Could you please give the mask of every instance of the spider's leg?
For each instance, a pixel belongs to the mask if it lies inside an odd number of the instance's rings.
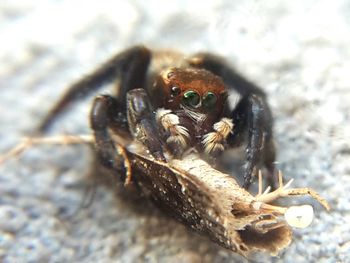
[[[129,128],[134,137],[145,145],[152,156],[161,161],[166,161],[165,157],[164,157],[160,133],[157,126],[153,110],[150,103],[148,95],[144,89],[132,89],[127,94],[127,113]]]
[[[260,165],[264,165],[267,169],[269,173],[268,181],[274,187],[274,182],[273,178],[275,167],[274,163],[275,159],[275,149],[273,140],[272,125],[272,115],[267,102],[265,93],[258,86],[246,79],[233,69],[220,57],[207,53],[200,53],[189,59],[189,63],[193,66],[206,69],[221,77],[227,87],[231,88],[238,92],[242,97],[235,109],[230,113],[225,114],[232,117],[234,125],[233,132],[227,139],[228,145],[235,146],[241,144],[245,137],[246,132],[248,132],[248,144],[246,150],[246,165],[244,175],[244,187],[248,188],[251,183],[252,175],[256,174]]]
[[[273,175],[274,171],[275,150],[272,138],[272,121],[270,112],[264,99],[256,95],[251,95],[242,98],[232,113],[232,118],[235,125],[232,133],[227,139],[228,145],[238,145],[244,140],[243,136],[248,132],[248,143],[246,149],[246,162],[244,174],[244,182],[243,187],[248,188],[252,182],[252,176],[257,174],[259,168],[262,164],[267,168],[269,175],[268,180],[272,187],[274,187]]]
[[[150,51],[146,48],[142,46],[136,46],[116,55],[102,65],[96,70],[82,79],[74,83],[70,86],[65,94],[51,110],[40,125],[38,129],[40,131],[44,131],[48,129],[54,120],[74,102],[86,96],[103,85],[110,83],[119,77],[121,78],[121,85],[118,97],[124,99],[127,91],[130,89],[139,87],[143,84],[146,70],[147,70],[151,55]],[[123,104],[121,100],[121,105],[125,105],[125,103]]]
[[[114,110],[117,105],[117,101],[113,97],[105,95],[100,95],[102,96],[97,96],[94,100],[90,115],[90,123],[95,139],[95,148],[96,154],[101,164],[106,168],[110,170],[114,173],[116,172],[123,177],[125,174],[124,159],[122,155],[118,154],[116,147],[110,136],[108,129],[113,121],[116,125],[116,120],[111,117]],[[124,127],[126,120],[119,120],[119,123]]]

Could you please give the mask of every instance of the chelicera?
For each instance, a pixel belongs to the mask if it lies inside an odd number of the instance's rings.
[[[115,95],[98,95],[94,100],[90,116],[91,127],[95,137],[97,154],[103,165],[114,171],[120,171],[120,164],[115,159],[116,148],[111,137],[116,134],[139,140],[153,157],[160,161],[167,162],[167,158],[185,158],[188,151],[196,151],[205,158],[215,160],[226,150],[246,143],[246,163],[244,169],[244,187],[248,187],[257,171],[263,167],[267,168],[269,174],[273,174],[274,168],[275,151],[272,136],[272,116],[264,92],[257,86],[240,75],[221,58],[209,53],[200,53],[186,57],[180,53],[165,51],[154,51],[142,46],[135,46],[113,57],[93,72],[69,87],[67,92],[49,113],[39,129],[44,130],[48,128],[56,117],[66,110],[68,106],[78,99],[105,84],[118,80]],[[235,90],[241,97],[238,103],[234,107],[230,106],[227,99],[230,90]]]

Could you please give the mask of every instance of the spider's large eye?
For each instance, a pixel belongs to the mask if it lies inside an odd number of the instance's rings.
[[[214,93],[210,92],[208,92],[203,96],[203,100],[202,103],[205,108],[210,109],[214,107],[217,101],[217,97]]]
[[[199,105],[200,101],[200,97],[198,93],[194,91],[188,91],[184,93],[183,97],[183,101],[185,105],[192,107],[197,107]]]

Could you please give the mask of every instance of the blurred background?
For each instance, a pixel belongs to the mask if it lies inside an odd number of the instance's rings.
[[[267,92],[275,120],[275,135],[278,151],[278,166],[288,178],[295,178],[294,186],[313,188],[330,202],[332,210],[328,213],[308,199],[303,200],[314,205],[316,216],[313,224],[307,229],[295,231],[294,243],[278,257],[263,255],[253,258],[252,262],[347,262],[350,257],[350,117],[350,0],[262,1],[233,1],[228,0],[206,1],[136,1],[0,0],[0,152],[4,152],[18,142],[21,137],[32,134],[39,122],[69,84],[91,70],[114,54],[132,45],[142,43],[152,48],[174,48],[189,54],[198,51],[209,51],[225,56],[232,65]],[[0,262],[179,262],[242,262],[242,258],[195,234],[156,211],[152,206],[133,207],[131,203],[103,188],[98,188],[92,204],[86,209],[79,209],[87,185],[86,178],[92,160],[86,147],[37,147],[26,152],[21,158],[8,161],[0,166]],[[55,125],[52,134],[89,132],[88,115],[91,100],[87,99],[69,112]],[[79,213],[66,219],[78,209]]]

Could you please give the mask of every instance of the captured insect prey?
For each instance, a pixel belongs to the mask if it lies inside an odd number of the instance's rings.
[[[264,91],[234,70],[222,57],[209,53],[199,53],[187,56],[175,51],[152,50],[143,46],[135,46],[117,54],[90,74],[70,86],[65,94],[51,110],[41,124],[39,128],[41,132],[48,130],[56,119],[65,112],[79,99],[92,93],[105,84],[117,83],[115,90],[109,95],[97,95],[93,100],[90,117],[91,136],[87,135],[82,142],[92,144],[99,163],[126,186],[133,186],[141,196],[145,196],[164,212],[220,245],[247,257],[253,252],[260,251],[275,255],[290,244],[292,237],[291,227],[306,227],[311,223],[313,216],[313,207],[306,205],[288,207],[271,203],[282,197],[288,197],[296,195],[309,195],[318,201],[328,210],[328,203],[310,188],[290,188],[291,181],[283,184],[282,173],[275,168],[275,148],[272,129],[273,119]],[[245,148],[243,155],[244,163],[239,169],[242,175],[221,170],[219,164],[231,148]],[[254,181],[258,181],[259,189],[257,194],[248,193],[249,187]],[[230,104],[229,97],[232,92],[239,94],[239,99],[235,105]],[[263,176],[270,186],[263,192],[262,185]],[[40,143],[40,138],[36,141],[26,143]],[[238,183],[240,176],[244,183]]]
[[[126,190],[132,194],[138,193],[150,200],[164,212],[201,234],[206,236],[218,244],[248,258],[253,252],[260,251],[275,255],[288,246],[292,239],[292,228],[304,228],[310,225],[314,217],[312,205],[303,205],[287,207],[269,204],[282,197],[290,197],[298,195],[308,195],[315,199],[326,209],[330,209],[328,203],[314,191],[308,188],[290,188],[292,180],[284,184],[281,171],[278,175],[278,188],[272,192],[269,187],[263,192],[261,171],[259,171],[259,188],[258,193],[254,195],[239,186],[232,175],[223,173],[215,169],[196,153],[187,154],[186,158],[180,159],[171,158],[167,162],[159,161],[152,157],[141,143],[135,140],[129,141],[113,135],[113,143],[116,148],[114,159],[120,163],[120,170],[110,175],[119,177],[124,185]],[[38,144],[95,144],[95,138],[91,135],[59,135],[55,136],[32,138],[27,138],[6,155],[0,156],[0,164],[11,156],[18,155],[26,149]],[[101,174],[94,174],[100,179]]]

